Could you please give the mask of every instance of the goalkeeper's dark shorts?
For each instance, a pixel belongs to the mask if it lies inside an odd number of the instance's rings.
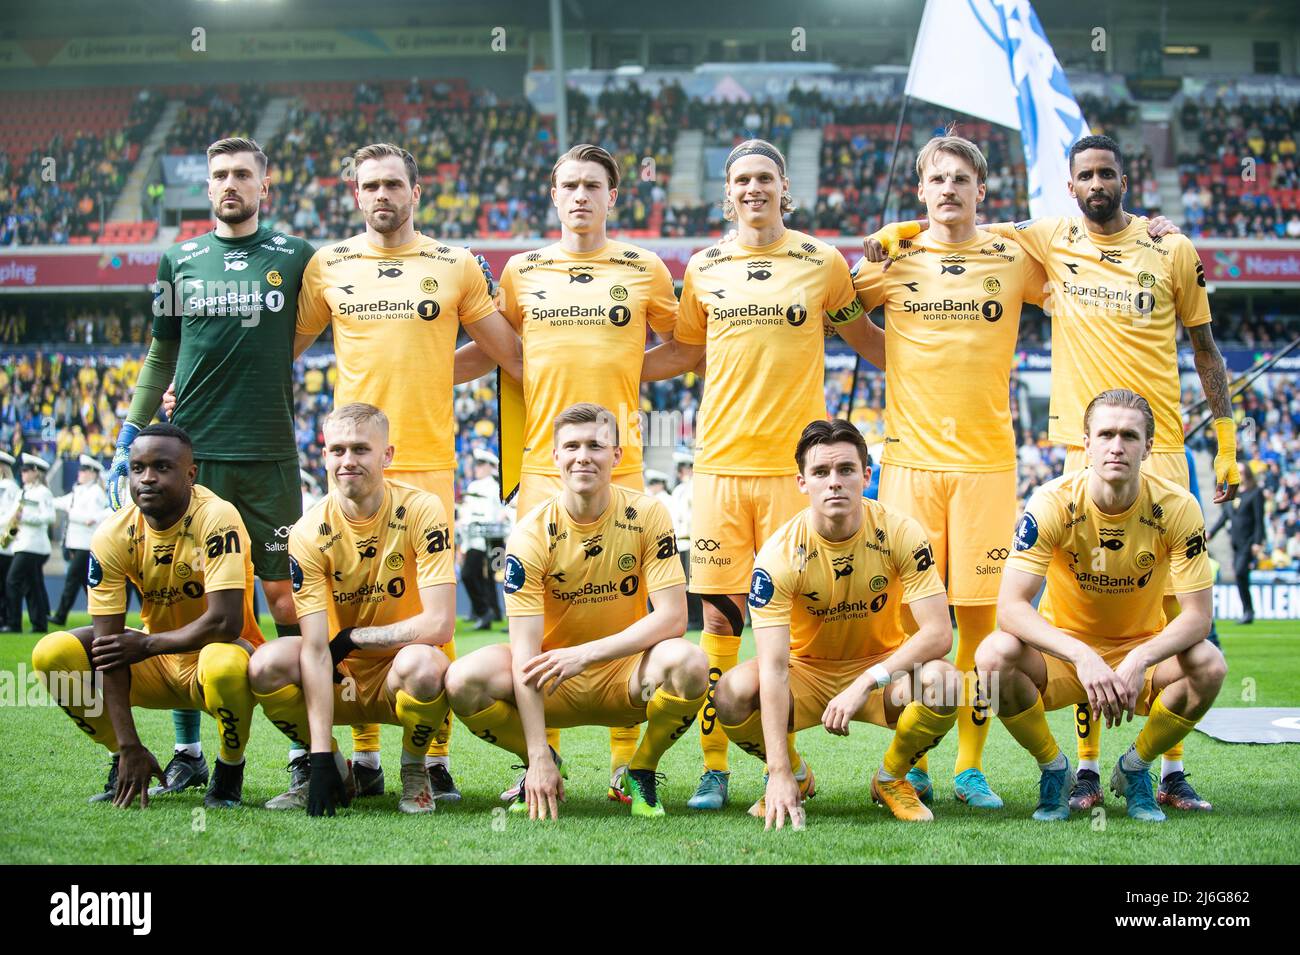
[[[198,468],[197,482],[221,498],[234,505],[243,520],[252,542],[252,561],[256,576],[264,581],[289,579],[288,543],[289,533],[302,514],[302,496],[297,458],[275,461],[235,461],[204,459],[196,461]]]

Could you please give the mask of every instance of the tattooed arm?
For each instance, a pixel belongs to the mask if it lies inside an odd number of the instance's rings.
[[[1210,324],[1207,323],[1187,328],[1194,350],[1194,362],[1209,406],[1215,418],[1215,429],[1218,442],[1218,449],[1215,460],[1215,503],[1222,504],[1233,499],[1236,495],[1240,479],[1236,456],[1237,451],[1235,425],[1232,416],[1232,405],[1225,364],[1214,339]]]

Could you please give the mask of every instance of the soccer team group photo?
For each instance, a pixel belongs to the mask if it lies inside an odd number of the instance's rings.
[[[150,27],[155,44],[79,36],[35,10],[0,45],[9,79],[0,146],[0,617],[0,716],[11,775],[0,813],[6,862],[1061,863],[1273,863],[1298,851],[1289,745],[1299,742],[1300,370],[1300,272],[1300,120],[1296,14],[1268,4],[1247,24],[1206,8],[1144,33],[1139,9],[1093,16],[1053,0],[987,0],[793,12],[759,2],[748,25],[672,1],[697,36],[639,24],[582,1],[412,13],[381,3],[363,31],[354,9],[326,2],[315,20],[287,26],[268,4],[178,4]]]

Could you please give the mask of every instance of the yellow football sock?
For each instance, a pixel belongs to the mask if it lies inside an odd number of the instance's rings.
[[[620,766],[629,765],[638,748],[639,732],[639,726],[629,727],[611,727],[609,732],[610,742],[610,759],[611,773]]]
[[[301,688],[292,683],[270,693],[253,693],[254,698],[260,703],[266,716],[280,731],[286,735],[294,746],[306,750],[310,750],[310,735],[305,696]]]
[[[484,741],[505,749],[519,756],[521,760],[527,762],[527,745],[521,720],[517,708],[511,704],[504,701],[498,700],[482,710],[467,717],[462,717],[462,721],[473,734]]]
[[[643,737],[628,763],[629,769],[655,769],[664,753],[687,732],[694,722],[704,700],[704,695],[689,700],[672,695],[660,687],[647,704],[647,726]]]
[[[980,693],[971,701],[963,700],[957,712],[958,745],[954,776],[968,769],[982,770],[982,755],[990,724],[988,700],[982,698],[984,690],[981,686]],[[955,666],[965,676],[974,672],[974,659],[977,648],[986,636],[994,630],[996,625],[996,606],[957,606],[955,610],[958,632]],[[973,685],[973,678],[967,678],[966,686]]]
[[[1046,719],[1042,698],[1038,696],[1033,705],[1023,712],[1011,717],[1000,716],[1001,721],[1013,738],[1034,757],[1040,766],[1049,764],[1055,761],[1060,752],[1059,746],[1052,735]]]
[[[720,731],[714,704],[714,694],[717,681],[737,663],[741,637],[702,632],[700,645],[708,657],[709,669],[709,685],[704,704],[699,713],[702,752],[706,769],[724,772],[728,771],[727,735]]]
[[[91,739],[104,746],[111,752],[118,752],[118,742],[105,704],[95,684],[91,664],[84,645],[75,635],[66,631],[56,631],[43,636],[33,650],[32,658],[33,666],[46,690],[55,701]],[[98,715],[90,716],[87,710],[94,710]]]
[[[896,778],[902,778],[927,752],[938,744],[957,720],[956,709],[945,716],[914,700],[906,706],[899,717],[893,739],[884,756],[883,765],[885,772]]]
[[[1075,704],[1075,725],[1078,760],[1099,760],[1101,749],[1101,738],[1104,722],[1100,720],[1093,720],[1089,706],[1085,704]]]
[[[760,711],[756,710],[745,721],[735,726],[720,724],[725,735],[743,751],[761,760],[766,764],[767,758]],[[802,761],[795,744],[795,733],[787,733],[787,754],[793,771],[797,772]]]
[[[1163,599],[1162,606],[1166,616],[1167,623],[1176,618],[1181,612],[1181,606],[1175,595],[1166,595]],[[1184,753],[1183,744],[1181,739],[1164,753],[1164,758],[1171,761],[1182,761]]]
[[[380,729],[379,724],[360,724],[352,726],[353,753],[368,752],[380,752]]]
[[[449,710],[449,704],[445,691],[439,693],[432,701],[421,701],[402,690],[397,690],[395,697],[395,713],[403,729],[402,749],[405,754],[422,759],[429,748],[429,741],[443,723]]]
[[[453,724],[450,707],[448,707],[441,723],[428,746],[427,756],[448,758]],[[454,639],[439,647],[450,661],[454,661],[457,657]]]
[[[244,751],[250,734],[252,714],[256,704],[248,679],[249,654],[233,643],[212,643],[205,646],[199,654],[197,673],[207,712],[217,721],[220,741],[219,752],[221,759],[228,764],[239,764],[244,758]]]
[[[1152,704],[1147,719],[1134,744],[1139,758],[1148,763],[1152,762],[1164,752],[1183,740],[1195,728],[1195,722],[1174,713],[1165,707],[1159,695]]]

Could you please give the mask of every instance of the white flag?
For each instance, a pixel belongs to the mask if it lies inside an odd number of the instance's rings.
[[[1067,189],[1069,178],[1068,151],[1075,141],[1091,133],[1029,0],[927,0],[909,71],[906,95],[1020,130],[1027,172],[1031,216],[1078,215],[1078,208]]]

